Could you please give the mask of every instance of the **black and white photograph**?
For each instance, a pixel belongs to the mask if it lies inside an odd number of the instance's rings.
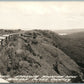
[[[0,1],[0,83],[84,83],[84,2],[82,1]]]

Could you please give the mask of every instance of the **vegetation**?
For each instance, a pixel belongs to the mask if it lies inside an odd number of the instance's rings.
[[[69,56],[80,66],[84,73],[84,68],[83,70],[84,66],[84,32],[78,32],[80,33],[75,33],[67,35],[63,37],[63,40],[59,47],[59,48]]]
[[[76,49],[74,45],[76,44],[74,42],[72,45],[72,40],[64,37],[64,38],[59,36],[59,35],[51,31],[45,30],[44,31],[40,30],[31,30],[33,31],[28,31],[20,34],[20,35],[17,34],[10,37],[6,40],[6,45],[4,46],[0,46],[0,71],[2,75],[8,75],[12,76],[19,75],[51,75],[74,75],[73,72],[78,74],[77,75],[81,78],[83,76],[79,65],[73,60],[75,60],[73,56],[72,58],[71,55],[76,52],[74,52]],[[71,40],[71,45],[70,43]]]

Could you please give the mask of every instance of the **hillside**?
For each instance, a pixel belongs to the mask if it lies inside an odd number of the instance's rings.
[[[62,37],[65,37],[61,39],[63,39],[63,40],[61,44],[60,45],[60,49],[73,59],[83,70],[84,73],[84,32],[79,32],[77,33],[70,34]]]
[[[4,45],[1,45],[0,48],[0,71],[2,75],[10,75],[12,78],[12,76],[21,75],[49,75],[67,75],[76,75],[81,78],[82,77],[82,73],[79,66],[77,65],[75,61],[74,61],[61,50],[60,50],[58,46],[60,45],[62,38],[57,34],[50,31],[33,30],[32,31],[28,31],[24,33],[20,34],[18,34],[11,36],[8,37],[3,41]],[[75,82],[79,81],[78,78]]]

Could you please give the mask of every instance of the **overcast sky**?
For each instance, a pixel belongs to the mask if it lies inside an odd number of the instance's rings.
[[[67,2],[63,1],[65,2],[53,1],[45,2],[45,1],[43,2],[39,1],[41,2],[35,1],[37,2],[31,2],[27,1],[26,3],[26,1],[22,2],[12,2],[14,1],[10,2],[10,1],[7,2],[3,1],[5,2],[0,2],[0,29],[27,29],[25,30],[34,29],[49,29],[54,30],[59,29],[57,30],[62,29],[71,29],[80,28],[84,28],[84,2],[80,1],[82,2],[69,2],[69,1]]]

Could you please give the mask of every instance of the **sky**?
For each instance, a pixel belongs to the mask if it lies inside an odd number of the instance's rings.
[[[68,1],[34,1],[36,2],[32,1],[7,1],[9,2],[5,1],[1,1],[0,4],[0,29],[21,29],[26,30],[37,29],[56,30],[73,29],[77,29],[84,28],[84,2],[82,1],[70,1],[72,2]]]

